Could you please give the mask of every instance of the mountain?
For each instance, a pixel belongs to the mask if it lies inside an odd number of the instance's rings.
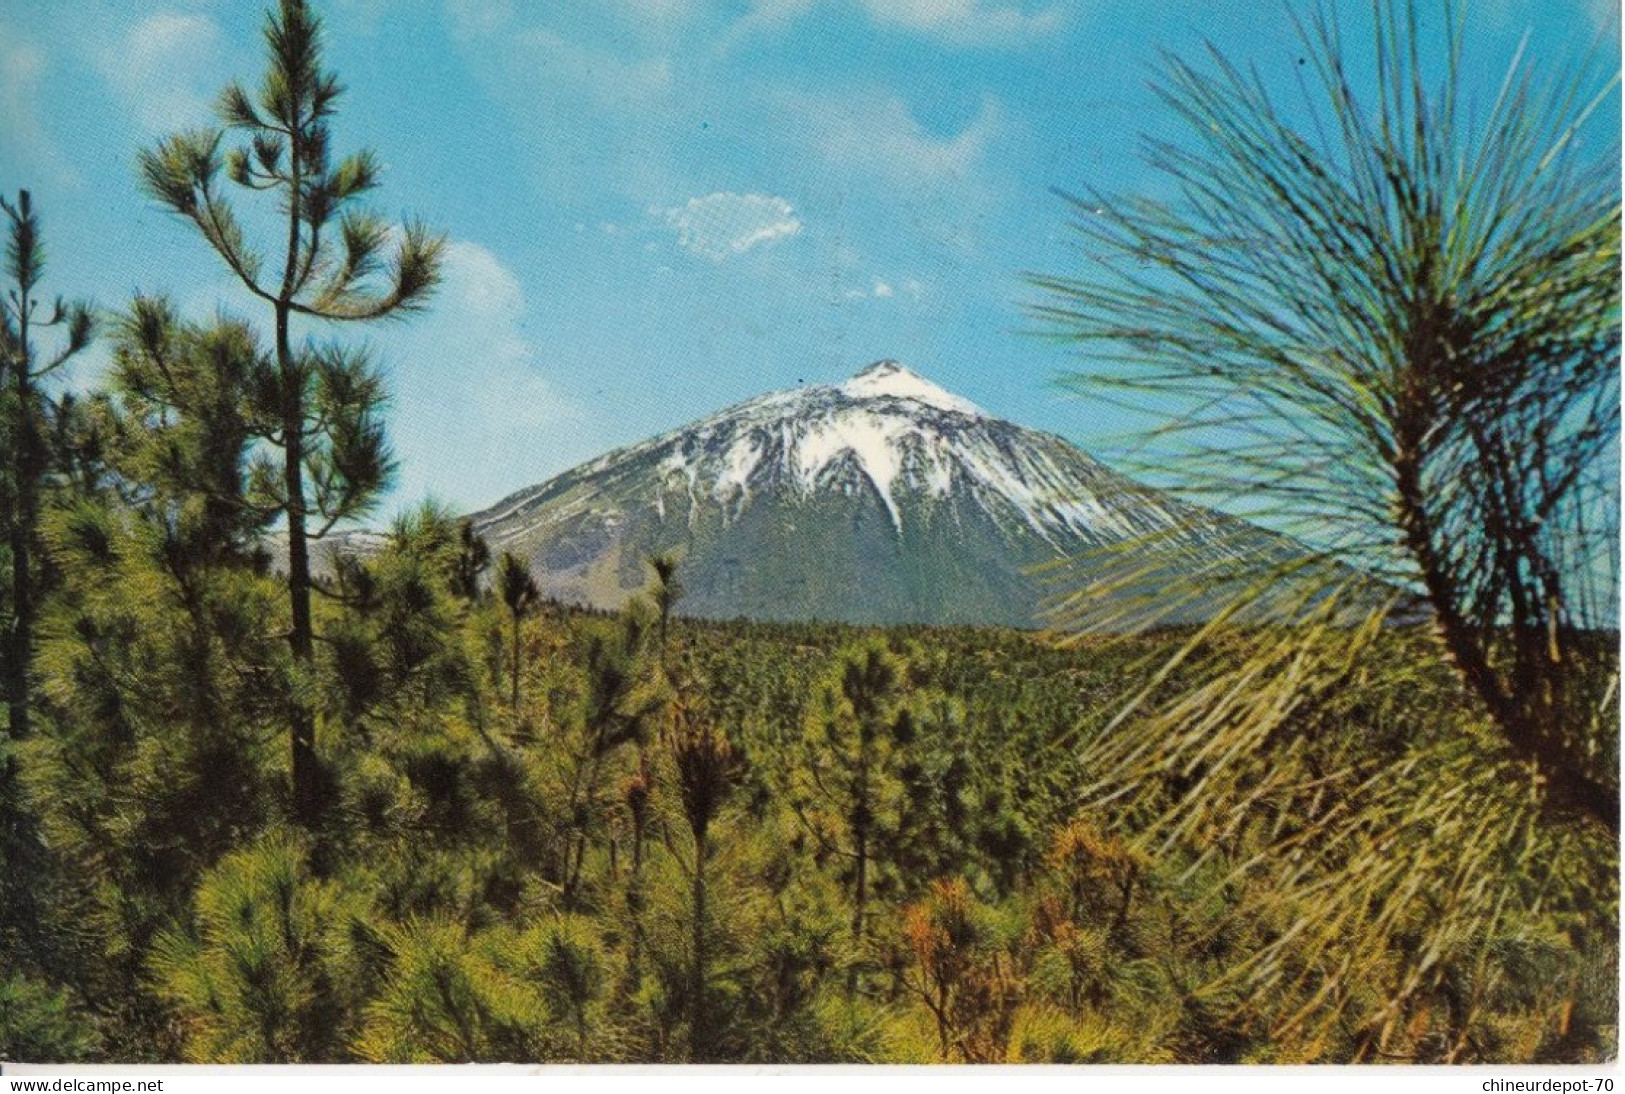
[[[495,552],[508,551],[528,560],[545,593],[563,600],[615,609],[649,584],[648,556],[677,551],[685,614],[712,618],[817,619],[867,623],[982,623],[1029,626],[1041,624],[1047,584],[1033,569],[1063,558],[1098,557],[1115,545],[1162,552],[1169,567],[1189,572],[1224,556],[1280,550],[1282,541],[1238,520],[1184,504],[1116,474],[1059,437],[996,418],[892,361],[882,361],[842,383],[763,395],[661,436],[606,455],[509,497],[472,518]]]

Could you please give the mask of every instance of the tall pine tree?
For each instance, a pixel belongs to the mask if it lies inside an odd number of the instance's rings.
[[[38,602],[35,560],[39,529],[41,490],[48,467],[44,398],[39,384],[87,345],[93,328],[89,309],[81,304],[66,305],[59,297],[43,315],[38,290],[46,260],[29,191],[23,190],[14,205],[0,197],[0,204],[9,222],[5,272],[9,285],[0,306],[0,387],[4,421],[0,428],[0,449],[6,452],[4,503],[5,532],[10,556],[10,616],[5,645],[4,671],[10,733],[13,738],[27,737],[30,727],[30,680]],[[41,327],[65,327],[66,342],[56,354],[40,358],[34,337]]]
[[[438,279],[443,240],[415,223],[399,233],[355,201],[376,185],[380,166],[368,150],[334,162],[329,127],[343,88],[323,64],[321,23],[302,0],[283,0],[264,28],[269,63],[256,95],[234,82],[222,92],[216,109],[227,128],[178,133],[141,155],[140,166],[148,192],[194,224],[230,269],[274,317],[274,366],[253,396],[270,422],[264,438],[280,457],[258,462],[254,477],[259,500],[278,509],[285,519],[288,549],[289,641],[297,672],[308,678],[315,666],[310,545],[340,521],[365,513],[389,478],[393,466],[378,411],[384,397],[380,375],[366,357],[337,347],[293,340],[295,320],[368,321],[422,307]],[[291,763],[296,817],[308,826],[322,814],[315,713],[304,688],[296,687],[290,702]],[[270,270],[263,252],[250,245],[221,183],[221,175],[241,189],[274,196],[287,234],[275,244]],[[247,138],[243,145],[226,149],[227,132]]]

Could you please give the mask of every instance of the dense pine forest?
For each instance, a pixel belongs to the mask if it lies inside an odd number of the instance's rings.
[[[1023,632],[705,623],[667,617],[678,573],[621,616],[586,615],[482,583],[480,546],[433,509],[403,520],[375,559],[345,565],[319,595],[322,653],[306,691],[322,719],[319,823],[293,824],[284,698],[293,670],[278,619],[278,579],[252,550],[212,536],[205,506],[178,494],[150,509],[92,495],[61,498],[46,527],[59,570],[41,655],[40,732],[8,750],[5,1039],[10,1058],[227,1061],[1341,1061],[1602,1060],[1615,1053],[1616,867],[1611,839],[1532,807],[1528,774],[1462,747],[1461,695],[1421,634],[1391,634],[1382,656],[1296,715],[1316,731],[1250,755],[1219,794],[1252,799],[1224,827],[1210,821],[1149,846],[1134,836],[1205,775],[1201,766],[1172,771],[1123,798],[1090,801],[1092,743],[1113,735],[1145,747],[1133,724],[1110,726],[1117,696],[1173,637],[1064,646]],[[1349,832],[1334,823],[1378,794],[1393,801]],[[132,457],[176,439],[143,432]]]
[[[1502,753],[1422,629],[1398,629],[1295,707],[1286,726],[1225,766],[1197,761],[1104,790],[1097,776],[1117,749],[1165,750],[1149,727],[1117,715],[1140,683],[1173,696],[1243,653],[1247,634],[1209,636],[1184,670],[1152,674],[1187,635],[1067,643],[1015,631],[703,623],[679,618],[681,568],[655,559],[649,596],[618,617],[541,603],[511,559],[494,566],[466,525],[430,508],[401,520],[377,556],[343,560],[316,588],[317,658],[303,676],[286,644],[285,577],[219,492],[219,476],[242,482],[243,434],[201,367],[241,332],[173,329],[162,417],[135,345],[122,346],[119,391],[53,412],[53,475],[41,509],[42,602],[32,732],[6,744],[3,1054],[34,1060],[1182,1061],[1597,1060],[1616,1052],[1617,845],[1585,820],[1543,809],[1529,770]],[[293,693],[319,713],[317,820],[296,822],[285,711]],[[1189,825],[1175,806],[1199,788],[1208,807]]]
[[[1234,611],[1176,628],[1084,629],[1091,587],[1064,586],[1056,632],[705,620],[685,617],[681,556],[649,556],[646,592],[614,615],[545,600],[524,561],[491,549],[468,521],[434,503],[408,508],[361,554],[333,550],[329,533],[376,520],[393,471],[382,370],[346,332],[430,305],[445,241],[419,224],[397,230],[362,208],[381,171],[371,152],[338,158],[329,128],[343,88],[321,62],[319,21],[300,0],[284,0],[266,22],[267,75],[220,96],[221,130],[185,131],[142,154],[138,183],[238,279],[259,311],[198,321],[158,294],[96,310],[53,300],[41,208],[27,191],[9,200],[0,414],[7,729],[0,748],[0,1060],[234,1062],[1585,1063],[1618,1055],[1618,634],[1562,597],[1575,543],[1542,538],[1566,516],[1597,517],[1568,491],[1617,444],[1618,281],[1618,199],[1549,265],[1585,259],[1556,308],[1518,302],[1474,327],[1431,298],[1388,379],[1356,376],[1358,397],[1305,406],[1326,423],[1347,403],[1391,442],[1394,495],[1365,495],[1415,566],[1365,580],[1392,601],[1356,619],[1323,587],[1289,613]],[[1204,383],[1246,355],[1214,345],[1241,326],[1221,315],[1204,337],[1158,345],[1133,309],[1151,303],[1057,280],[1055,316],[1087,327],[1097,307],[1126,309],[1125,329],[1084,331],[1199,360]],[[1552,369],[1496,388],[1502,419],[1445,366],[1500,332]],[[1604,420],[1533,471],[1515,462],[1537,402],[1554,449],[1589,404]],[[54,377],[95,338],[113,364],[84,391]],[[1125,245],[1135,255],[1176,236],[1155,223]],[[1353,554],[1320,571],[1352,584]],[[1440,219],[1417,206],[1417,233]]]

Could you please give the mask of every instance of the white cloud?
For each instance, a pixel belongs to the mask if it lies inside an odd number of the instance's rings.
[[[814,8],[819,0],[753,0],[747,12],[736,21],[719,44],[718,53],[728,54],[743,41],[759,34],[769,34],[779,31],[795,22]]]
[[[977,114],[957,132],[943,137],[926,131],[914,118],[903,100],[895,96],[858,93],[840,97],[793,96],[784,103],[786,115],[803,119],[804,137],[823,158],[852,172],[872,175],[903,192],[939,190],[945,186],[977,186],[991,141],[1000,133],[1005,120],[994,99],[985,97]]]
[[[640,22],[651,19],[667,22],[678,21],[692,17],[695,5],[689,0],[627,0],[624,11],[631,21]]]
[[[454,30],[460,36],[473,36],[494,33],[503,29],[513,18],[513,5],[511,0],[446,0],[446,9]]]
[[[557,390],[547,377],[542,353],[523,332],[527,304],[519,281],[490,250],[470,242],[456,242],[447,247],[442,284],[426,314],[380,336],[384,359],[393,373],[392,437],[402,465],[396,500],[406,506],[432,495],[465,509],[488,505],[510,490],[538,482],[592,454],[598,443],[592,416]]]
[[[6,140],[13,150],[22,154],[30,167],[69,185],[78,185],[80,179],[42,124],[39,82],[48,69],[47,56],[43,50],[23,39],[11,26],[0,22],[0,118],[4,118]]]
[[[888,300],[896,297],[899,291],[889,282],[879,278],[873,278],[871,288],[867,289],[853,287],[844,289],[841,293],[841,298],[850,301],[873,299]],[[910,279],[903,284],[903,291],[916,300],[920,297],[922,287],[918,281]]]
[[[673,44],[678,33],[695,18],[699,11],[697,0],[622,0],[610,7],[620,20],[622,26],[646,40],[655,43]]]
[[[882,26],[931,37],[949,45],[965,47],[986,47],[1015,45],[1057,30],[1062,23],[1060,9],[1053,7],[1034,10],[995,0],[859,0],[870,21]],[[725,53],[744,39],[757,34],[775,32],[816,10],[820,0],[753,0],[745,14],[734,24],[722,45]]]
[[[550,79],[587,95],[599,106],[633,110],[663,101],[671,95],[673,86],[671,61],[664,57],[627,60],[609,52],[572,42],[548,29],[539,27],[516,33],[512,43],[525,62]]]
[[[214,88],[205,84],[204,76],[212,72],[221,56],[223,38],[217,25],[207,16],[159,12],[138,23],[122,41],[101,51],[100,66],[107,81],[144,129],[155,134],[206,124],[211,118],[210,99]]]
[[[515,276],[488,249],[469,242],[454,242],[447,247],[443,283],[436,295],[436,305],[479,324],[495,323],[500,326],[518,318],[524,307],[522,287]]]
[[[696,254],[718,261],[796,234],[803,228],[791,205],[782,198],[752,193],[717,192],[703,197],[693,198],[680,207],[652,210],[676,231],[679,245]]]
[[[1014,43],[1052,32],[1060,26],[1060,12],[1053,7],[1028,13],[1018,6],[975,0],[862,0],[871,18],[877,23],[932,36],[955,45],[992,45]]]
[[[516,24],[512,5],[503,0],[491,4],[481,0],[447,0],[447,10],[455,34],[476,49],[481,67],[494,63],[513,89],[529,95],[566,93],[588,99],[593,105],[633,110],[660,102],[672,95],[673,73],[670,59],[660,56],[627,59],[613,52],[573,41],[545,26]],[[653,12],[683,8],[682,4],[660,0],[643,0]]]

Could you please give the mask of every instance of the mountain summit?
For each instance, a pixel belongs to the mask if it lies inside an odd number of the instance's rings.
[[[647,557],[668,550],[681,554],[682,612],[712,618],[820,619],[867,623],[990,623],[1029,626],[1042,622],[1043,588],[1032,567],[1134,540],[1176,542],[1195,566],[1203,556],[1255,548],[1267,536],[1247,524],[1174,501],[1114,473],[1060,438],[999,419],[889,359],[870,366],[842,383],[767,394],[643,443],[618,450],[505,499],[472,519],[493,548],[527,558],[545,591],[561,599],[614,609],[647,584]]]

